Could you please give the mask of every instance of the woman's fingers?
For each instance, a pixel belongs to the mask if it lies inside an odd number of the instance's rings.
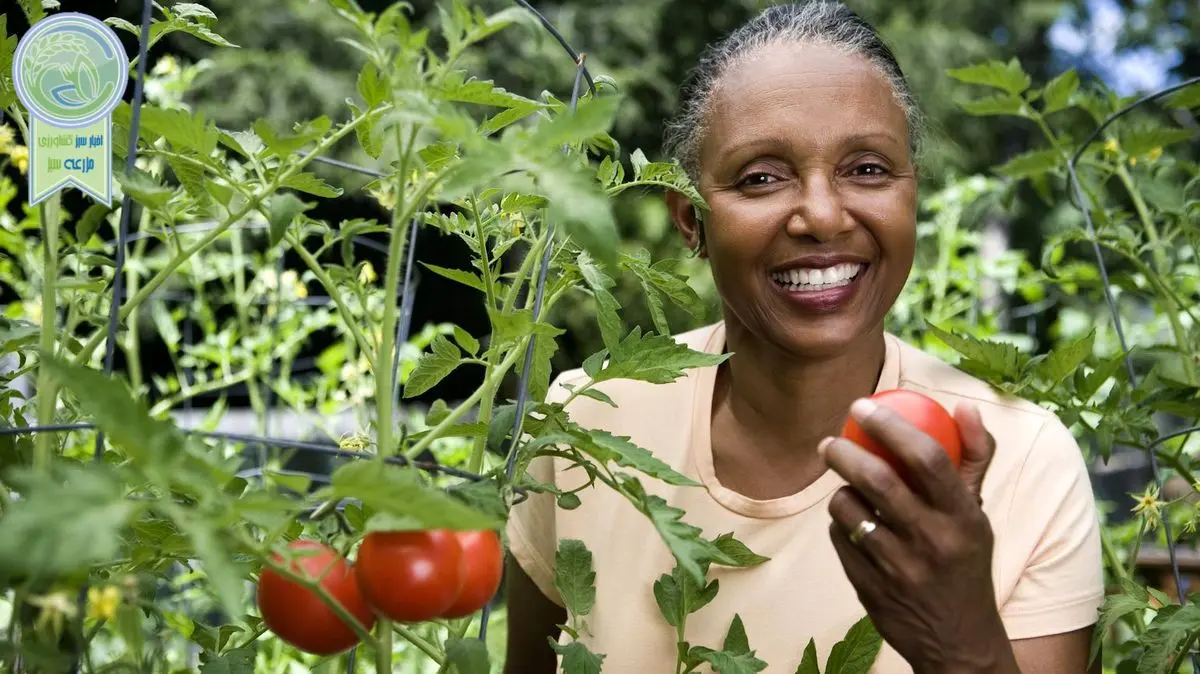
[[[878,518],[908,535],[925,520],[928,509],[908,487],[886,461],[849,440],[840,437],[827,439],[819,448],[826,464],[845,479],[854,490],[865,500],[871,511],[878,511]]]
[[[954,417],[958,425],[963,444],[962,460],[959,470],[959,474],[969,490],[977,497],[981,495],[983,482],[996,448],[994,439],[984,426],[978,407],[973,403],[962,403],[955,407]]]
[[[929,504],[942,511],[949,512],[975,504],[976,496],[967,489],[957,469],[943,448],[933,438],[910,423],[898,413],[869,399],[856,400],[849,411],[864,431],[885,447],[906,467],[911,481],[924,495]]]
[[[895,577],[901,565],[905,564],[908,554],[905,545],[889,527],[884,519],[873,512],[868,503],[850,487],[842,487],[830,498],[829,511],[837,531],[834,535],[843,539],[847,543],[860,549],[867,559],[886,577]]]

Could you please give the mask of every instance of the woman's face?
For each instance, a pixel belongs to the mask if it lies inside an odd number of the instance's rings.
[[[704,141],[700,149],[700,190],[710,207],[704,231],[705,247],[731,330],[741,328],[799,357],[833,356],[881,329],[884,318],[906,282],[915,253],[916,175],[910,154],[906,117],[885,77],[865,59],[822,46],[790,44],[767,47],[726,73],[712,98]],[[687,201],[673,196],[671,209],[684,236],[694,237],[695,221]]]

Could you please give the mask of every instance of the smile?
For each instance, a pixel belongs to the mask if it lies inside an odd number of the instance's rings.
[[[822,269],[812,268],[797,268],[771,273],[770,277],[779,287],[792,292],[817,292],[847,286],[853,283],[866,266],[860,263],[843,263]]]

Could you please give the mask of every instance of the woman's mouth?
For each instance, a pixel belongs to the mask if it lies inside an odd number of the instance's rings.
[[[866,265],[859,263],[842,263],[830,267],[822,268],[795,268],[788,270],[770,273],[770,277],[776,285],[785,290],[796,293],[818,292],[848,286],[865,270]]]

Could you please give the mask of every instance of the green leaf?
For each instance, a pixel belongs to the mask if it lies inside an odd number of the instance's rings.
[[[249,648],[238,648],[227,651],[208,661],[200,667],[200,674],[253,674],[256,655],[255,651]]]
[[[573,144],[588,140],[595,136],[606,132],[610,129],[620,103],[620,98],[612,95],[598,98],[589,98],[579,102],[575,111],[568,110],[537,126],[529,142],[535,146],[557,148],[565,144]]]
[[[1051,80],[1044,88],[1042,96],[1043,102],[1043,114],[1047,115],[1065,109],[1069,106],[1072,95],[1077,91],[1080,85],[1080,79],[1075,69],[1071,68]]]
[[[981,375],[985,378],[999,378],[1005,381],[1013,381],[1020,378],[1029,359],[1025,354],[1020,353],[1014,345],[1006,343],[984,341],[968,335],[955,334],[931,324],[927,324],[928,329],[940,340],[963,356],[964,360],[959,362],[959,367],[972,374]]]
[[[990,96],[982,97],[974,100],[959,102],[959,106],[968,113],[977,116],[991,116],[1004,115],[1027,116],[1026,104],[1020,97],[1008,94],[997,94]]]
[[[709,604],[719,593],[719,580],[703,583],[699,583],[678,564],[672,570],[671,574],[664,574],[653,584],[653,592],[661,613],[669,625],[676,627],[685,624],[687,616],[698,611]],[[700,566],[705,574],[709,565],[707,561],[701,561]]]
[[[329,184],[314,174],[305,172],[300,172],[290,176],[282,183],[282,187],[287,187],[318,196],[329,198],[335,198],[343,195],[343,190]]]
[[[1113,594],[1107,596],[1101,609],[1096,629],[1102,633],[1107,633],[1110,628],[1127,615],[1150,608],[1148,595],[1144,596],[1137,596],[1142,593],[1129,594],[1127,590],[1125,593]],[[1092,659],[1097,655],[1103,640],[1095,640],[1092,645],[1091,655]],[[1122,585],[1132,585],[1127,582]]]
[[[486,644],[477,638],[460,638],[452,636],[446,642],[445,648],[446,658],[456,669],[456,674],[490,674],[490,659]]]
[[[804,651],[801,662],[795,674],[820,674],[818,658],[814,639],[810,638]]]
[[[356,84],[358,93],[363,99],[368,108],[374,108],[388,99],[390,86],[375,64],[367,62],[359,73]]]
[[[994,170],[999,174],[1013,179],[1030,178],[1044,174],[1055,169],[1062,160],[1062,154],[1056,150],[1036,150],[1017,155]]]
[[[593,653],[583,644],[577,641],[573,641],[565,645],[560,644],[552,638],[548,638],[551,648],[562,657],[561,674],[601,674],[603,662],[606,655]]]
[[[638,325],[621,342],[611,349],[609,363],[594,376],[595,383],[618,379],[628,379],[660,384],[670,383],[685,375],[687,369],[716,366],[725,361],[731,354],[711,354],[694,350],[670,336],[650,333],[643,336]]]
[[[553,336],[539,335],[533,335],[534,349],[528,381],[528,395],[535,400],[543,400],[548,392],[552,374],[552,360],[558,349],[557,341]],[[515,372],[519,377],[524,371],[524,359],[522,358],[517,364]]]
[[[548,201],[547,214],[548,221],[562,227],[568,235],[600,262],[610,266],[616,264],[618,238],[611,200],[592,177],[575,166],[561,162],[547,162],[538,166],[533,172],[538,184],[539,189]]]
[[[621,474],[621,486],[624,495],[638,510],[648,517],[680,567],[700,586],[704,583],[706,565],[711,562],[727,564],[732,561],[710,541],[703,538],[701,529],[682,521],[685,511],[670,505],[659,496],[648,494],[637,478]]]
[[[276,246],[282,241],[289,227],[295,219],[307,209],[307,205],[292,193],[282,193],[274,195],[271,199],[269,209],[269,240],[271,246]]]
[[[717,674],[754,674],[766,669],[767,663],[755,657],[753,653],[749,653],[734,655],[724,652],[716,651],[703,647],[696,647],[691,650],[701,661],[709,663]]]
[[[130,195],[134,200],[152,210],[162,209],[173,197],[174,193],[173,189],[162,184],[155,178],[147,172],[135,168],[132,173],[126,173],[122,171],[114,172],[113,176],[121,185],[123,192]]]
[[[216,527],[216,521],[200,513],[167,502],[159,506],[169,515],[181,532],[187,535],[198,558],[202,564],[204,574],[207,578],[223,609],[230,615],[237,615],[244,602],[245,589],[244,580],[246,575],[244,567],[233,559],[226,534]]]
[[[1129,156],[1141,156],[1168,146],[1193,139],[1199,134],[1195,130],[1158,126],[1135,126],[1125,130],[1119,134],[1119,142],[1122,150]]]
[[[577,258],[577,263],[584,281],[591,292],[597,304],[597,318],[602,340],[606,348],[611,350],[618,346],[623,327],[619,314],[620,305],[608,289],[616,284],[595,262],[585,249]]]
[[[420,262],[424,267],[445,278],[458,282],[475,289],[485,293],[485,287],[483,281],[478,274],[456,269],[451,269],[424,262]]]
[[[843,640],[835,644],[829,655],[824,674],[868,674],[874,663],[882,646],[882,638],[876,630],[869,616],[864,616],[849,629]]]
[[[480,346],[479,341],[458,325],[453,325],[453,333],[458,346],[464,350],[468,355],[475,356],[478,352]]]
[[[462,363],[462,352],[444,336],[439,334],[433,340],[431,344],[431,351],[422,355],[415,368],[410,375],[404,387],[404,397],[409,398],[422,394],[435,386]]]
[[[77,243],[81,245],[86,245],[99,228],[104,222],[108,214],[113,210],[103,204],[92,204],[85,212],[76,225],[75,234]]]
[[[998,60],[994,60],[962,68],[950,69],[946,71],[949,76],[964,83],[984,85],[1002,90],[1011,95],[1016,96],[1027,90],[1032,85],[1032,79],[1023,69],[1018,60],[1014,57],[1007,63]]]
[[[1182,89],[1171,96],[1167,101],[1168,107],[1183,108],[1193,108],[1200,107],[1200,84],[1196,84]]]
[[[566,608],[573,616],[579,617],[588,615],[594,606],[596,593],[592,554],[582,540],[563,539],[559,543],[555,558],[555,586],[563,600]]]
[[[89,466],[54,464],[49,470],[42,472],[26,468],[15,468],[6,475],[6,482],[23,496],[7,507],[0,523],[0,577],[16,574],[48,580],[85,570],[90,566],[116,559],[121,551],[122,541],[121,533],[139,509],[136,504],[126,499],[122,480],[104,464]]]
[[[493,81],[476,79],[468,76],[468,72],[463,69],[448,72],[435,93],[442,100],[459,103],[466,103],[510,109],[518,109],[528,114],[545,106],[539,102],[511,92],[495,85]],[[493,128],[486,132],[492,132],[497,129]]]
[[[770,560],[770,558],[759,555],[753,552],[743,543],[734,538],[732,532],[719,535],[713,542],[717,548],[735,562],[729,566],[744,567],[753,567]]]
[[[1159,674],[1170,670],[1169,664],[1173,661],[1184,645],[1190,645],[1192,636],[1200,630],[1200,606],[1191,604],[1169,613],[1165,609],[1160,611],[1141,640],[1145,650],[1138,664],[1137,674]]]
[[[1046,358],[1037,363],[1035,370],[1035,374],[1043,379],[1053,388],[1068,378],[1085,362],[1092,352],[1096,332],[1092,330],[1088,334],[1065,345],[1059,344],[1047,354]]]
[[[267,149],[266,156],[276,156],[284,160],[290,155],[313,142],[318,141],[331,128],[332,122],[327,116],[322,116],[303,124],[297,124],[297,128],[290,134],[277,134],[266,119],[257,119],[253,125],[253,130],[262,141]]]
[[[140,126],[154,136],[166,139],[176,151],[189,150],[195,152],[203,162],[216,148],[221,134],[213,122],[207,120],[202,112],[173,108],[163,108],[152,106],[142,106],[140,113]],[[153,139],[142,138],[148,142]]]
[[[571,445],[602,463],[613,462],[620,466],[635,469],[642,473],[676,486],[702,486],[698,482],[678,472],[656,457],[648,450],[632,443],[628,437],[614,435],[606,430],[596,429],[585,429],[571,422],[567,422],[567,431],[550,433],[539,437],[529,445],[533,448],[549,445]]]
[[[459,530],[493,529],[501,525],[501,520],[471,507],[423,481],[418,470],[370,460],[356,460],[340,467],[333,473],[329,490],[334,498],[359,499],[365,508],[394,516],[388,519],[376,520],[377,529],[406,530],[421,528],[447,528]]]

